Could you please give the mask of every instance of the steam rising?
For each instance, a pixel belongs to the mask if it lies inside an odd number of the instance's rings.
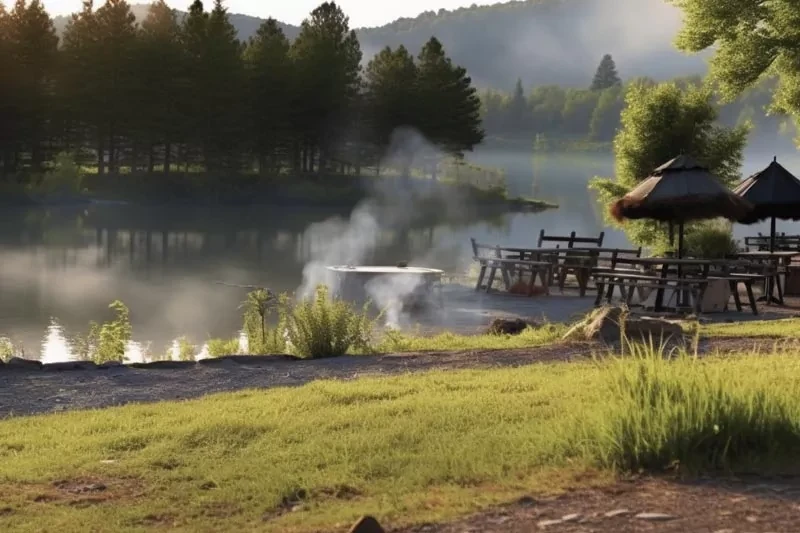
[[[404,232],[410,229],[416,209],[414,198],[429,198],[436,196],[451,205],[458,200],[443,194],[439,188],[428,186],[430,182],[419,180],[401,180],[381,179],[371,193],[370,197],[354,208],[348,220],[335,218],[307,227],[304,238],[311,242],[310,252],[311,258],[303,268],[303,282],[297,292],[298,297],[307,298],[312,295],[319,284],[327,284],[333,293],[341,291],[340,278],[333,276],[327,266],[360,266],[373,264],[383,232]],[[420,287],[421,282],[418,276],[396,275],[387,275],[371,278],[364,286],[367,295],[374,305],[385,312],[386,322],[390,327],[401,328],[404,316],[404,304]],[[409,128],[399,128],[392,134],[392,140],[381,162],[381,167],[403,170],[422,159],[440,159],[445,156],[419,133]],[[425,257],[417,258],[405,258],[409,265],[425,266]]]

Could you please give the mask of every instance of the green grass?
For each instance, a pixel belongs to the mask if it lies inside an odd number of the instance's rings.
[[[787,319],[754,321],[746,321],[730,323],[707,324],[700,327],[700,334],[704,337],[721,337],[784,338],[793,339],[800,338],[800,319],[794,318]]]
[[[461,335],[450,332],[446,332],[433,336],[426,336],[410,334],[394,331],[387,332],[375,348],[378,353],[392,353],[438,351],[485,350],[500,350],[526,348],[552,344],[560,341],[561,337],[567,332],[567,326],[560,324],[548,324],[538,328],[529,328],[518,335],[495,335],[491,334],[473,335]]]
[[[596,363],[542,365],[504,370],[441,372],[348,382],[317,382],[297,388],[218,395],[196,400],[13,419],[0,422],[0,510],[0,528],[5,531],[136,531],[150,524],[182,531],[304,531],[342,529],[362,514],[373,514],[390,526],[449,518],[529,493],[556,492],[571,486],[612,482],[616,465],[659,468],[678,462],[696,467],[792,465],[800,440],[800,357],[780,355],[697,360],[685,357],[668,363],[646,352],[639,357]],[[106,491],[73,495],[58,486],[90,481],[105,483]]]

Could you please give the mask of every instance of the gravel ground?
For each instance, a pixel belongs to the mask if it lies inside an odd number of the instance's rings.
[[[390,375],[439,369],[446,370],[518,366],[538,363],[582,360],[604,349],[598,344],[557,344],[542,347],[500,351],[470,351],[402,354],[394,355],[350,357],[318,360],[298,360],[282,357],[252,357],[244,356],[195,364],[166,364],[178,368],[148,368],[114,367],[106,369],[70,371],[14,370],[0,368],[0,418],[70,410],[99,408],[131,403],[194,398],[209,394],[253,388],[269,388],[301,385],[318,379],[335,379],[348,380],[370,375]],[[701,344],[700,352],[750,350],[757,346],[764,351],[772,350],[774,340],[737,338],[709,341]]]

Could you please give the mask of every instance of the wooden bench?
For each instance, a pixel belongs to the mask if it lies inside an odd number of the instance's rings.
[[[577,237],[575,231],[571,232],[569,236],[562,236],[546,235],[544,230],[542,229],[539,236],[537,247],[541,248],[543,243],[547,242],[560,243],[567,243],[567,248],[573,248],[575,244],[582,244],[595,245],[601,248],[604,237],[604,232],[601,232],[597,238],[585,237]]]
[[[635,289],[646,288],[662,290],[670,289],[678,293],[683,291],[689,292],[694,303],[693,307],[696,313],[700,314],[703,296],[710,280],[701,278],[688,278],[666,277],[625,272],[618,272],[596,271],[594,275],[597,288],[597,296],[595,302],[595,307],[600,305],[607,287],[606,299],[610,302],[613,295],[614,286],[618,288],[625,303],[629,306]]]

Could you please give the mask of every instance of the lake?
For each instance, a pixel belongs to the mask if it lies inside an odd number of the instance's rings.
[[[473,153],[472,162],[505,169],[510,194],[531,196],[557,203],[561,207],[537,213],[504,214],[487,219],[464,217],[459,205],[451,205],[434,224],[412,224],[407,216],[414,206],[399,204],[392,211],[361,207],[353,214],[336,209],[139,207],[108,205],[85,208],[7,209],[0,216],[0,336],[7,336],[24,347],[26,356],[52,361],[68,358],[60,329],[47,329],[53,317],[69,332],[86,333],[89,321],[110,319],[108,304],[117,298],[130,308],[135,340],[150,353],[163,353],[175,338],[183,334],[200,346],[210,337],[233,337],[241,324],[242,289],[224,285],[264,285],[278,291],[296,291],[304,282],[304,266],[349,263],[393,264],[403,260],[448,271],[466,271],[471,260],[469,237],[488,242],[534,246],[541,228],[548,233],[593,235],[606,231],[605,245],[622,247],[629,245],[623,233],[604,227],[601,209],[585,186],[591,177],[613,175],[613,158],[607,155],[581,154],[536,156],[498,151]],[[748,154],[745,175],[769,163],[773,154]],[[768,231],[768,223],[752,227],[736,227],[736,237]],[[779,161],[800,174],[800,157],[785,153]],[[779,230],[800,233],[797,224],[779,222]]]

